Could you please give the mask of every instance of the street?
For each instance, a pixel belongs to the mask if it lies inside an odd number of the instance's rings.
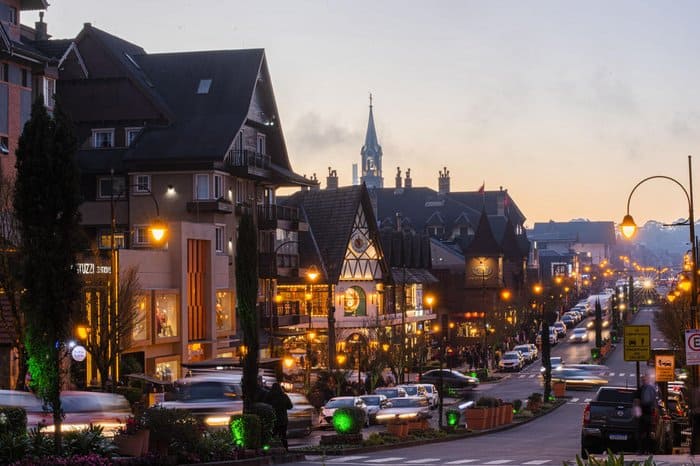
[[[413,465],[419,464],[448,465],[548,465],[560,464],[565,461],[573,461],[580,452],[580,427],[583,408],[593,395],[593,391],[567,390],[567,403],[555,411],[526,424],[504,431],[452,441],[407,448],[393,448],[382,451],[337,457],[307,456],[306,461],[294,464],[330,464],[363,465],[370,464]],[[501,382],[493,384],[482,384],[474,393],[474,399],[486,395],[509,400],[520,398],[524,400],[533,392],[542,390],[539,374],[541,363],[536,362],[522,371],[507,375]],[[636,384],[636,363],[624,361],[621,342],[605,363],[610,369],[606,376],[610,385],[623,386],[632,386]],[[552,356],[559,356],[569,363],[585,361],[590,354],[590,347],[594,344],[592,339],[588,344],[570,344],[565,340],[553,347]],[[664,347],[663,339],[653,327],[653,308],[642,308],[633,320],[633,324],[652,324],[652,347]],[[315,432],[312,436],[303,440],[307,444],[316,444],[319,433]],[[380,427],[365,429],[366,433],[384,429]],[[647,367],[642,362],[641,368],[642,374]],[[578,326],[587,324],[585,320]]]

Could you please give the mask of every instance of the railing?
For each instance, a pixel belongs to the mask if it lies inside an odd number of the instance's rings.
[[[227,157],[227,162],[234,167],[246,167],[265,168],[269,168],[271,161],[271,157],[268,155],[249,150],[230,150]]]
[[[258,218],[260,220],[276,221],[278,220],[299,221],[299,211],[297,207],[282,206],[273,204],[271,205],[262,205],[258,206]]]

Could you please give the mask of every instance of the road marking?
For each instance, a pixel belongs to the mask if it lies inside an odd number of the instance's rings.
[[[406,461],[406,464],[420,464],[436,462],[441,460],[441,458],[427,458],[423,459]]]
[[[536,377],[536,374],[531,374],[533,375],[529,375],[529,378],[533,378]]]
[[[579,401],[579,398],[572,398],[570,401],[573,403],[575,403]]]
[[[525,378],[529,375],[526,374],[522,374],[517,377],[519,378]]]
[[[532,461],[531,461],[523,463],[521,464],[528,465],[539,465],[547,463],[551,461],[552,460],[534,460]]]
[[[352,461],[361,460],[366,458],[370,458],[367,456],[346,456],[348,457],[337,458],[326,460],[327,463],[331,463],[335,464],[348,462]]]
[[[491,461],[483,463],[483,464],[490,465],[497,465],[509,463],[513,461],[514,460],[494,460],[492,461]]]
[[[619,373],[618,376],[623,377],[624,377],[625,373]]]
[[[610,377],[615,376],[615,373],[613,372],[611,372],[608,374]]]
[[[371,460],[364,461],[367,463],[386,463],[401,460],[405,459],[402,457],[388,457],[386,458],[382,458]]]
[[[447,465],[457,465],[466,464],[478,461],[477,459],[464,459],[462,460],[458,460],[450,462],[444,463]]]
[[[588,403],[592,401],[592,399],[590,398],[588,398],[583,401],[586,403]]]

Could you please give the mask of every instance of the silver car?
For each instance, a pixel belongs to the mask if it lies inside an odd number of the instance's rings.
[[[364,395],[360,397],[364,401],[367,406],[370,424],[376,423],[376,416],[380,409],[387,407],[388,398],[382,394],[374,394],[372,395]]]
[[[389,399],[389,406],[378,411],[376,418],[378,424],[385,424],[399,420],[418,420],[431,418],[432,414],[428,400],[424,397],[405,397]]]
[[[362,398],[358,396],[341,396],[332,398],[322,407],[321,414],[321,419],[322,425],[332,425],[333,414],[338,408],[357,407],[361,408],[365,414],[364,425],[369,427],[369,418],[368,407]]]

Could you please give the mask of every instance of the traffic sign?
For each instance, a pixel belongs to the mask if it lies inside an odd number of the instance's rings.
[[[648,361],[650,358],[650,352],[651,334],[649,325],[626,325],[624,328],[624,361]]]
[[[685,334],[686,346],[685,344],[686,357],[686,361],[687,365],[700,365],[700,330],[696,329],[689,329],[691,330],[686,330]]]
[[[675,380],[675,358],[673,354],[665,355],[657,354],[655,357],[655,366],[656,382],[669,382]]]

